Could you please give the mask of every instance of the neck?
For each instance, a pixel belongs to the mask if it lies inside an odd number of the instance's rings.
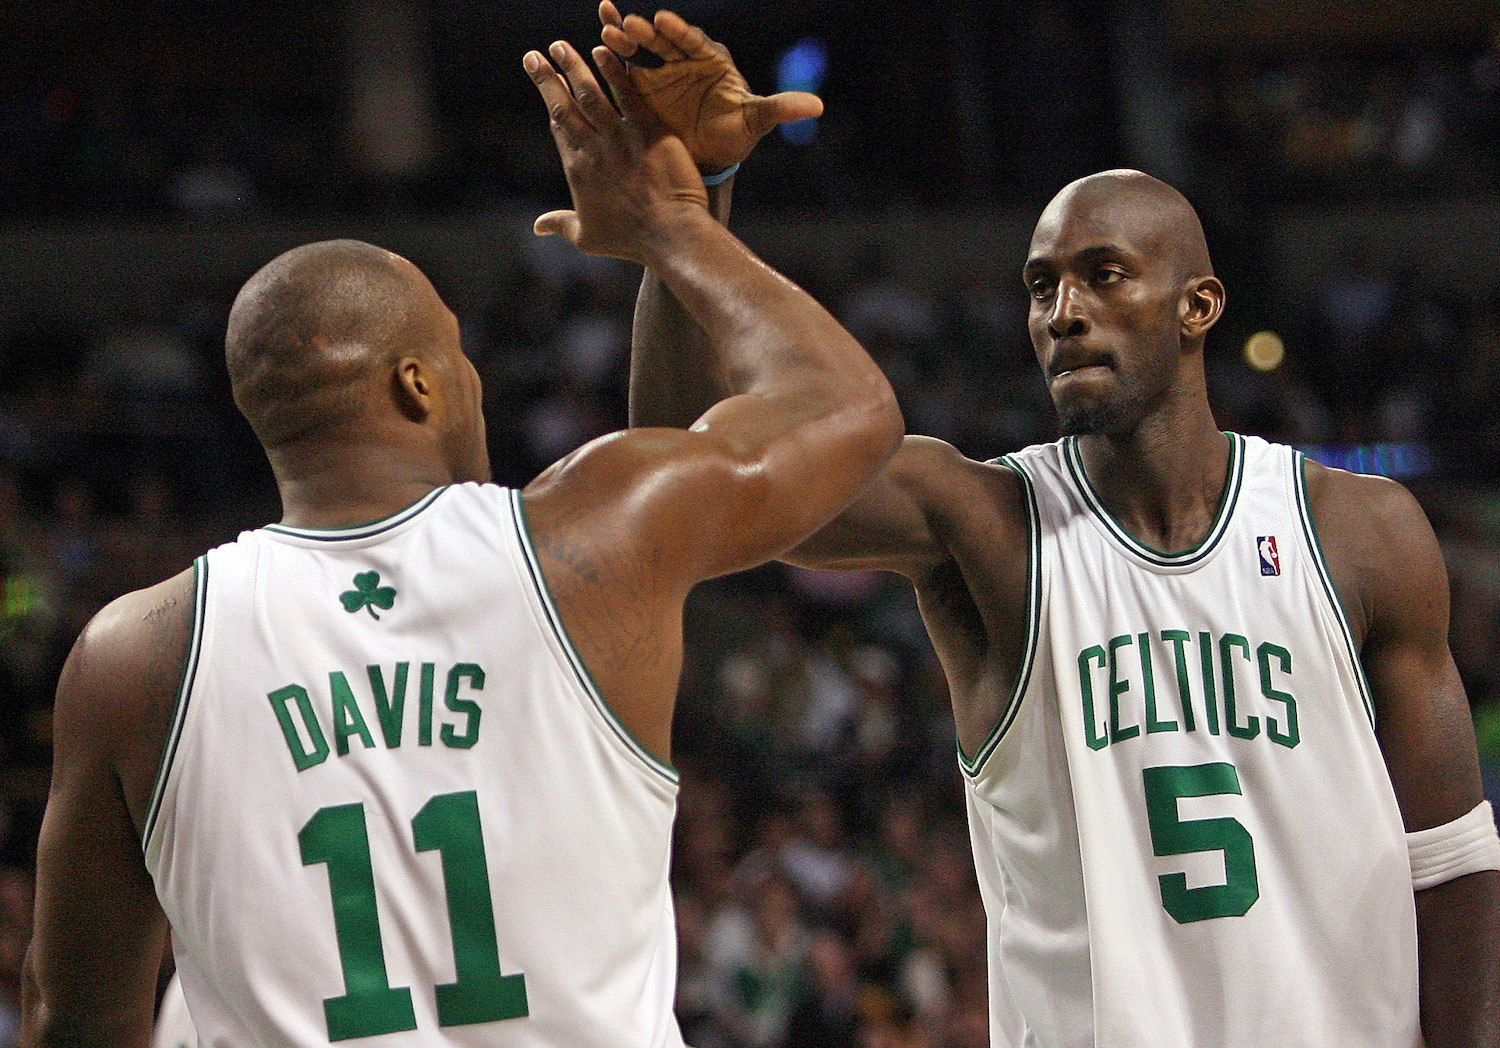
[[[1168,403],[1128,433],[1087,435],[1079,438],[1079,448],[1087,477],[1114,519],[1142,544],[1171,553],[1193,548],[1204,539],[1216,518],[1227,480],[1231,446],[1217,427],[1203,395]]]
[[[282,523],[292,527],[331,528],[355,526],[398,513],[438,487],[455,482],[452,472],[432,449],[386,443],[340,443],[300,444],[268,452],[283,506]]]

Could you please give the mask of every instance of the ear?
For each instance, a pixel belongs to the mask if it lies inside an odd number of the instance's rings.
[[[427,366],[420,358],[407,356],[397,361],[392,374],[392,392],[399,411],[410,421],[420,424],[427,420],[435,408],[435,386]]]
[[[1196,278],[1188,282],[1181,299],[1180,312],[1180,322],[1182,335],[1185,341],[1200,341],[1217,321],[1222,314],[1226,299],[1224,285],[1215,277],[1209,276]]]

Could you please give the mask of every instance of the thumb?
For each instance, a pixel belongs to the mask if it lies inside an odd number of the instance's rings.
[[[533,230],[535,235],[540,236],[560,235],[572,242],[576,243],[580,234],[581,225],[576,210],[556,210],[541,215],[534,221]]]
[[[755,135],[764,135],[780,124],[820,116],[824,109],[823,102],[818,96],[805,92],[783,92],[771,96],[755,98],[746,103],[746,124]]]

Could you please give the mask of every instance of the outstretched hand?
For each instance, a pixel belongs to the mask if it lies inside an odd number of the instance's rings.
[[[621,108],[617,112],[579,52],[560,40],[548,48],[563,75],[537,50],[526,53],[522,64],[545,100],[573,202],[573,209],[553,211],[540,216],[533,225],[537,235],[562,235],[586,252],[645,263],[658,241],[678,233],[695,211],[706,218],[707,194],[700,175],[682,141],[655,119],[630,80],[621,59],[606,47],[595,47],[593,56]]]
[[[780,124],[821,115],[824,106],[817,96],[804,92],[785,92],[769,96],[754,95],[734,64],[728,50],[671,11],[658,11],[651,21],[634,14],[622,18],[612,0],[601,0],[599,11],[603,44],[626,60],[643,48],[663,61],[657,69],[631,64],[627,76],[653,115],[684,142],[696,163],[706,171],[718,171],[745,160],[760,138]]]

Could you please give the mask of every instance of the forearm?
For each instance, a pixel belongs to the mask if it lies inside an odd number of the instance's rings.
[[[1500,1044],[1500,871],[1486,871],[1461,877],[1416,893],[1421,991],[1421,1024],[1428,1048],[1497,1048]]]
[[[106,1013],[64,1013],[54,1002],[44,999],[36,977],[34,952],[28,952],[22,975],[21,992],[21,1028],[18,1044],[25,1048],[145,1048],[149,1044],[152,1025],[149,1007],[142,1009],[113,1009]]]
[[[709,345],[706,333],[652,268],[645,268],[634,314],[629,396],[629,425],[634,426],[657,426],[687,428],[727,392],[720,376],[709,365]],[[734,179],[709,188],[709,209],[714,218],[727,227]]]
[[[879,400],[883,409],[891,393],[882,373],[860,346],[826,310],[796,285],[771,269],[707,214],[700,211],[665,230],[646,252],[646,262],[703,335],[703,356],[695,363],[698,370],[715,376],[722,394],[793,395],[805,408]]]

